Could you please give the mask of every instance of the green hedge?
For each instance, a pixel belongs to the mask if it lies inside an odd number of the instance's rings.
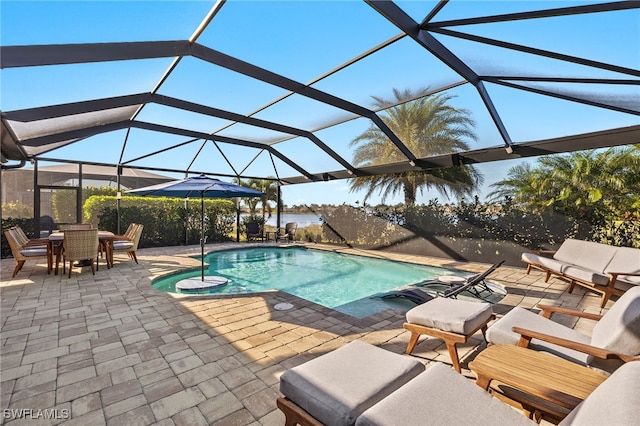
[[[200,200],[191,200],[185,210],[185,200],[180,198],[124,196],[120,203],[121,227],[119,231],[124,232],[130,223],[142,223],[144,227],[139,247],[155,247],[170,246],[199,243],[201,228],[201,209]],[[208,242],[216,242],[229,241],[235,221],[236,215],[235,204],[230,200],[206,199],[204,203],[205,207],[205,229]],[[84,206],[85,221],[96,224],[101,229],[117,232],[117,198],[110,196],[92,196],[86,202]]]
[[[120,210],[120,232],[124,233],[130,223],[140,223],[144,225],[139,248],[199,244],[201,228],[201,207],[200,200],[191,200],[186,209],[184,199],[176,198],[144,197],[125,196],[121,199]],[[236,218],[236,210],[234,202],[230,200],[206,199],[204,203],[205,207],[205,229],[208,242],[217,242],[230,241]],[[117,200],[115,196],[94,195],[88,198],[83,207],[83,222],[92,223],[100,229],[117,233]],[[18,224],[30,238],[35,238],[33,219],[22,219],[8,218],[2,217],[2,230]],[[3,232],[2,239],[2,258],[10,257],[11,252]]]

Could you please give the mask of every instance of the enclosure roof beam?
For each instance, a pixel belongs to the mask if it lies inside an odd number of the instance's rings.
[[[494,147],[468,151],[463,153],[448,154],[418,159],[420,167],[426,170],[468,164],[469,165],[520,158],[526,158],[546,155],[567,153],[582,150],[596,149],[640,143],[640,125],[550,139],[515,143],[513,153],[509,154],[501,147]],[[360,175],[379,175],[401,173],[412,171],[414,169],[403,163],[389,164],[363,167],[359,169]],[[342,170],[320,174],[315,174],[316,179],[330,180],[339,179],[347,179],[352,177]],[[298,184],[306,182],[299,177],[282,178],[282,183],[293,184]]]
[[[420,29],[420,25],[415,21],[393,2],[382,0],[365,0],[371,7],[404,32],[420,45],[426,49],[454,71],[472,84],[476,88],[496,127],[501,135],[507,149],[512,150],[512,141],[491,99],[478,75],[463,61],[448,49],[428,32]]]

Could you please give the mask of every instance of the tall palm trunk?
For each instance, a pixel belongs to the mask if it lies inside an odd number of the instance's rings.
[[[404,185],[403,189],[404,193],[404,201],[405,205],[410,206],[414,205],[415,203],[417,189],[414,183],[411,179],[404,179]]]

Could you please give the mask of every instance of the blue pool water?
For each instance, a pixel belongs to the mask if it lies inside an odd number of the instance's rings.
[[[352,316],[361,318],[390,307],[389,303],[410,303],[403,300],[389,301],[371,297],[372,295],[426,280],[434,279],[441,275],[452,275],[469,276],[466,272],[394,261],[298,247],[260,247],[252,248],[227,250],[210,253],[205,256],[205,275],[213,275],[225,277],[230,281],[226,286],[209,290],[199,291],[198,294],[230,294],[258,292],[277,289]],[[200,268],[161,278],[154,281],[153,287],[161,291],[176,292],[175,285],[179,280],[200,275]],[[416,306],[411,304],[405,307]]]

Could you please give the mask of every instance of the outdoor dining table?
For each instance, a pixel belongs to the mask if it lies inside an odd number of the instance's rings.
[[[57,231],[49,235],[48,240],[47,252],[48,256],[48,273],[52,270],[54,252],[56,257],[54,274],[58,275],[58,267],[62,250],[62,246],[64,239],[64,231]],[[115,236],[115,234],[109,231],[98,230],[98,238],[100,243],[105,249],[105,259],[107,264],[107,268],[113,267],[113,243]]]

